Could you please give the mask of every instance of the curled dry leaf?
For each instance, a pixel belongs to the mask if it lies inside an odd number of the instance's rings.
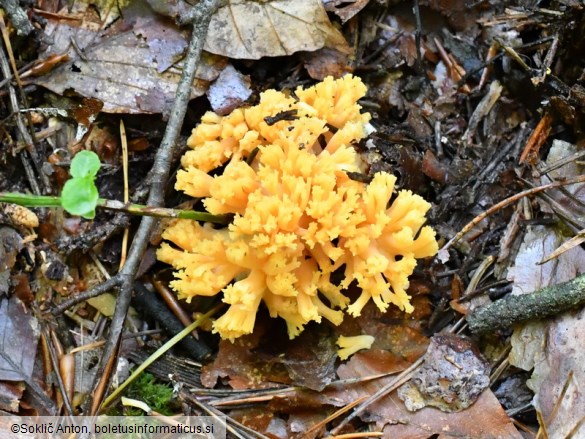
[[[326,10],[334,13],[341,18],[343,24],[353,17],[359,12],[368,4],[370,0],[323,0],[324,5]]]
[[[346,41],[339,31],[331,24],[322,4],[321,0],[277,0],[260,2],[245,0],[228,0],[211,19],[208,35],[204,49],[210,52],[232,58],[247,59],[258,59],[265,56],[279,56],[290,55],[299,51],[313,51],[326,46],[330,47],[347,46]]]

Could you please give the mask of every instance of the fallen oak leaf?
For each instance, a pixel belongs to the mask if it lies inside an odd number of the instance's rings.
[[[290,55],[299,51],[315,51],[325,46],[332,47],[346,47],[347,43],[342,35],[331,23],[320,0],[276,0],[259,2],[246,0],[228,0],[211,19],[210,28],[204,49],[215,54],[242,59],[258,59],[265,56],[279,56]]]

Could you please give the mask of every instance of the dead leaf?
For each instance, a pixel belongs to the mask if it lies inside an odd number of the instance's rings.
[[[530,322],[515,330],[511,340],[512,344],[509,360],[512,365],[528,371],[534,369],[527,385],[535,392],[534,401],[535,408],[540,411],[549,437],[578,437],[583,434],[583,409],[585,397],[579,384],[585,382],[585,372],[582,366],[584,361],[582,344],[585,334],[582,322],[585,317],[585,308],[577,312],[567,312],[551,320]],[[541,264],[542,260],[558,248],[565,238],[552,229],[541,226],[529,229],[520,248],[514,265],[507,276],[515,281],[512,294],[527,294],[542,288],[571,280],[585,271],[585,251],[579,246],[574,246],[553,259]],[[580,216],[581,209],[570,195],[584,201],[585,184],[568,186],[566,192],[552,191],[547,194],[560,205],[576,216]],[[547,158],[547,165],[550,166],[577,152],[575,146],[555,139]],[[548,173],[551,178],[557,179],[570,178],[583,172],[580,166],[572,161]],[[542,210],[550,210],[549,206],[542,203]],[[544,182],[548,182],[548,177],[543,177]]]
[[[453,413],[444,413],[437,409],[428,407],[409,415],[402,403],[394,393],[386,399],[383,408],[374,416],[385,418],[387,422],[377,422],[384,424],[396,424],[383,426],[384,438],[391,439],[425,439],[435,436],[439,439],[461,438],[488,439],[500,438],[505,439],[520,439],[524,437],[517,431],[512,422],[492,392],[488,390],[482,393],[477,402],[464,411]]]
[[[507,279],[513,282],[512,294],[527,294],[547,286],[568,281],[574,278],[584,265],[585,251],[577,247],[544,264],[540,264],[544,256],[549,254],[562,242],[562,238],[553,231],[545,227],[530,227],[526,234],[515,261],[514,266],[509,269]]]
[[[277,417],[271,412],[263,409],[253,408],[246,409],[238,409],[230,411],[230,417],[238,422],[243,424],[257,432],[267,435],[271,438],[285,439],[288,438],[285,421]]]
[[[324,47],[324,48],[303,55],[304,65],[311,78],[321,81],[328,76],[332,76],[336,78],[340,77],[347,73],[352,71],[349,62],[350,57],[346,50],[340,50],[337,48]]]
[[[11,270],[15,263],[17,253],[23,248],[22,238],[15,229],[8,227],[0,227],[0,295],[8,293],[10,284],[10,278]]]
[[[341,18],[343,24],[353,17],[359,12],[368,4],[370,0],[323,0],[324,5],[326,10],[334,13]]]
[[[259,59],[265,56],[279,56],[290,55],[299,51],[312,51],[325,47],[341,47],[347,44],[343,36],[331,23],[320,0],[266,0],[261,2],[246,0],[228,0],[227,4],[220,8],[211,20],[208,35],[204,49],[210,52],[232,58],[247,59]]]
[[[3,410],[13,412],[17,412],[19,408],[21,398],[22,398],[25,388],[25,384],[22,382],[0,382],[0,410]]]
[[[20,300],[13,296],[9,299],[5,298],[0,300],[0,381],[22,381],[31,377],[32,375],[40,331],[39,325],[35,317],[28,311]]]
[[[78,22],[49,19],[45,31],[54,42],[47,49],[45,55],[57,53],[69,55],[69,61],[61,65],[45,76],[30,79],[36,84],[43,86],[61,95],[67,90],[72,90],[84,96],[98,99],[104,102],[103,111],[113,113],[166,113],[173,102],[180,72],[174,65],[183,55],[187,45],[186,38],[173,23],[156,16],[148,11],[142,11],[135,5],[138,10],[132,12],[103,31],[93,23],[85,21]],[[207,90],[208,82],[216,78],[220,69],[213,66],[221,61],[216,57],[206,56],[198,68],[191,92],[193,98],[201,95]],[[71,40],[76,42],[79,52],[72,47]]]
[[[369,352],[378,352],[378,354],[372,354],[371,361],[376,355],[380,365],[371,367],[377,370],[373,374],[395,371],[395,365],[399,363],[405,368],[425,353],[429,340],[423,333],[422,322],[429,318],[431,312],[428,295],[414,295],[412,301],[415,310],[411,314],[407,314],[394,307],[383,313],[371,302],[364,307],[360,316],[356,318],[346,316],[343,322],[337,329],[339,335],[350,336],[365,334],[372,335],[375,339]],[[353,357],[365,358],[368,352],[360,352]]]
[[[227,340],[221,340],[219,347],[219,351],[213,363],[203,366],[201,373],[201,383],[207,387],[214,387],[219,378],[228,378],[229,385],[234,389],[239,390],[272,387],[274,382],[290,384],[290,379],[282,364],[272,364],[259,358],[258,347],[268,336],[265,321],[268,319],[258,317],[254,333],[236,339],[233,343]]]
[[[309,388],[310,389],[320,391],[335,378],[335,362],[337,358],[337,353],[334,337],[326,326],[310,327],[293,340],[286,344],[283,354],[277,357],[284,365],[288,372],[293,384]]]
[[[218,378],[229,377],[229,385],[236,390],[271,387],[275,383],[293,384],[317,390],[321,390],[335,378],[336,351],[334,334],[325,327],[315,325],[308,328],[299,336],[292,341],[287,339],[284,333],[270,328],[275,322],[268,319],[263,319],[259,317],[253,334],[238,338],[233,343],[221,340],[218,354],[214,362],[203,367],[201,377],[203,386],[214,387]]]
[[[183,0],[146,0],[153,10],[159,14],[169,17],[175,18],[179,17],[184,14],[188,13],[190,9],[190,5]]]
[[[582,366],[584,361],[582,344],[585,334],[582,323],[585,318],[585,309],[578,312],[568,312],[551,320],[530,322],[515,330],[511,340],[512,348],[509,358],[510,364],[525,370],[534,369],[531,378],[526,384],[535,392],[534,405],[542,413],[549,437],[566,437],[582,419],[585,397],[578,384],[585,382],[585,372]],[[540,265],[541,259],[559,246],[563,238],[546,228],[541,226],[529,229],[520,248],[514,267],[510,269],[509,278],[514,280],[513,294],[527,294],[544,287],[568,281],[585,271],[585,250],[578,246],[561,254],[555,259]],[[564,396],[560,393],[567,382],[567,388]]]
[[[456,438],[467,437],[476,439],[511,438],[522,438],[492,392],[488,389],[481,394],[476,403],[461,412],[445,413],[430,406],[413,413],[408,411],[395,392],[373,404],[359,416],[365,422],[375,423],[375,429],[384,431],[384,438],[393,439],[426,439],[436,434],[440,438]],[[394,375],[372,381],[343,386],[341,389],[327,388],[324,392],[333,400],[343,401],[346,405],[364,396],[369,396],[394,379]],[[372,353],[362,354],[358,353],[348,362],[337,370],[340,378],[345,379],[369,376],[377,373],[380,369],[372,363],[365,363],[359,358]],[[397,367],[387,372],[398,372],[403,368]]]
[[[240,73],[230,64],[222,71],[217,79],[209,88],[206,94],[215,113],[221,115],[227,115],[237,108],[241,107],[244,103],[252,94],[250,77]]]
[[[436,407],[445,412],[458,412],[472,405],[489,384],[490,367],[470,340],[451,334],[440,334],[431,338],[431,342],[425,355],[423,364],[413,375],[412,379],[398,389],[398,395],[410,411],[416,411],[429,406]]]

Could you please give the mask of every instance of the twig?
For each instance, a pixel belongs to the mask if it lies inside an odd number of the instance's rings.
[[[50,334],[44,323],[41,323],[41,342],[44,342],[48,352],[51,364],[53,368],[53,375],[57,383],[56,383],[61,395],[65,410],[68,416],[73,416],[74,412],[68,395],[66,391],[57,356]]]
[[[542,71],[539,77],[532,78],[533,83],[536,85],[544,82],[548,74],[550,74],[550,69],[558,49],[559,39],[558,35],[554,35],[552,44],[546,56],[542,67]]]
[[[346,425],[360,414],[372,404],[393,391],[409,380],[416,369],[423,364],[424,359],[422,355],[419,359],[398,375],[391,381],[358,405],[349,416],[344,419],[340,424],[331,431],[331,434],[334,435],[341,431],[344,426]]]
[[[56,316],[62,313],[69,308],[77,304],[85,301],[91,298],[98,296],[107,292],[119,286],[119,281],[117,277],[113,277],[98,285],[77,295],[74,297],[63,302],[57,306],[51,309],[51,313]]]
[[[143,314],[146,318],[155,319],[159,322],[162,328],[166,331],[168,335],[173,336],[181,331],[185,327],[191,325],[192,321],[185,325],[176,317],[163,301],[158,298],[156,294],[144,286],[140,281],[135,284],[135,295],[132,301],[133,307]],[[206,344],[192,336],[187,336],[181,340],[182,347],[194,358],[204,359],[210,356],[211,350]]]
[[[476,217],[462,228],[463,229],[450,239],[439,251],[440,257],[446,256],[446,252],[452,245],[458,241],[484,219],[493,213],[526,196],[532,195],[545,190],[585,182],[585,176],[579,176],[574,178],[562,181],[556,181],[552,183],[529,189],[516,194],[498,203]]]
[[[15,0],[2,0],[0,3],[2,7],[6,12],[8,16],[11,21],[14,28],[16,29],[17,35],[22,36],[28,36],[34,29],[33,25],[28,18],[26,11],[19,5],[19,1]]]
[[[422,28],[422,24],[419,5],[419,0],[414,0],[413,9],[415,17],[416,26],[415,31],[415,44],[417,53],[416,60],[416,69],[419,75],[422,75],[423,78],[427,78],[424,71],[422,60],[421,40]]]
[[[489,305],[477,309],[466,318],[471,331],[479,334],[494,330],[507,328],[525,321],[549,317],[579,306],[585,304],[585,275],[581,275],[568,282],[562,284],[546,287],[533,293],[520,295],[507,296]]]
[[[123,178],[124,188],[124,203],[129,203],[129,192],[128,169],[128,145],[124,123],[122,118],[119,125],[120,131],[120,136],[122,151]],[[119,269],[121,270],[125,262],[127,256],[129,232],[129,228],[125,227],[123,236],[121,252]]]
[[[157,152],[152,170],[150,174],[150,189],[147,206],[160,207],[164,200],[164,189],[169,173],[174,145],[176,145],[190,96],[195,70],[199,62],[211,16],[217,9],[219,5],[219,0],[203,0],[192,8],[193,30],[180,81],[176,91],[176,97],[160,147]],[[116,362],[119,344],[125,320],[130,303],[135,276],[149,241],[149,237],[156,224],[156,219],[152,217],[144,217],[132,241],[127,260],[122,270],[111,279],[120,290],[110,328],[109,337],[106,343],[93,386],[92,399],[87,401],[84,407],[84,413],[94,415],[99,411],[104,397],[104,393],[111,378],[111,372]]]

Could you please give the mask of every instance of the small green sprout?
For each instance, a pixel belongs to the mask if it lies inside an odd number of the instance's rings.
[[[98,203],[99,195],[95,182],[96,175],[101,165],[100,160],[95,152],[84,150],[76,154],[71,163],[70,170],[71,178],[65,184],[61,196],[61,205],[67,212],[73,215],[78,215],[87,219],[93,219],[95,216],[95,210]]]

